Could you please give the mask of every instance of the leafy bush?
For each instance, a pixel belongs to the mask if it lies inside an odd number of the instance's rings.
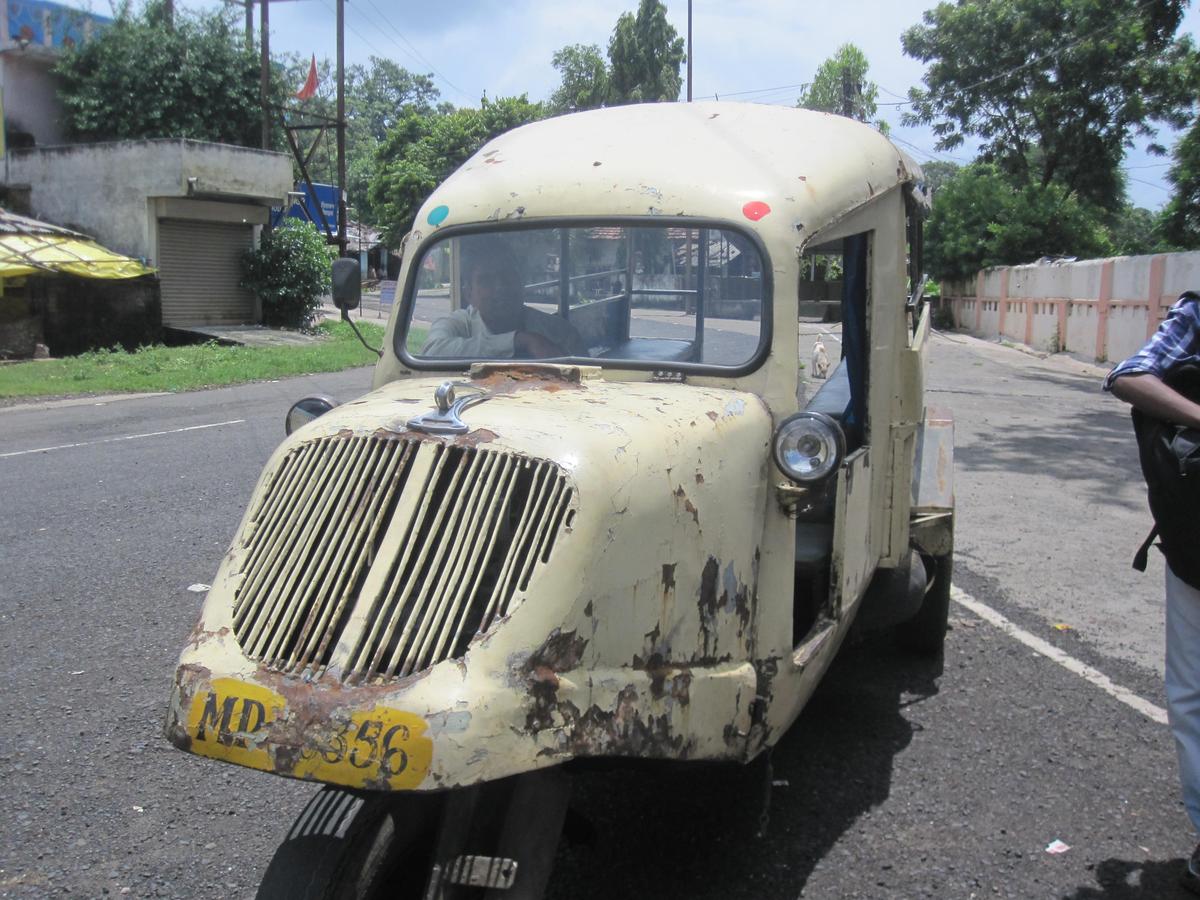
[[[958,170],[934,198],[932,211],[925,233],[926,244],[925,263],[931,276],[941,279],[970,278],[979,270],[991,266],[1030,263],[1046,255],[1091,258],[1111,255],[1112,247],[1100,208],[1080,201],[1058,183],[1016,189],[993,163],[975,163]]]
[[[160,138],[186,138],[255,146],[260,138],[259,59],[256,51],[245,48],[236,16],[225,10],[209,13],[176,12],[172,18],[163,0],[148,0],[138,12],[128,0],[118,3],[113,23],[60,59],[55,69],[66,123],[75,137],[89,141]]]
[[[264,232],[259,248],[243,254],[243,285],[261,299],[264,325],[306,329],[314,324],[322,299],[331,289],[332,260],[335,253],[311,222],[289,219],[278,227]]]
[[[376,171],[370,186],[371,206],[379,221],[385,224],[385,240],[391,247],[411,230],[416,212],[434,188],[488,141],[513,128],[542,118],[546,112],[544,104],[531,102],[524,96],[484,100],[479,109],[459,109],[431,116],[411,108],[402,112],[379,148],[376,160]]]
[[[950,331],[955,329],[955,323],[953,309],[948,305],[938,305],[932,312],[931,319],[931,324],[934,329],[941,331]]]

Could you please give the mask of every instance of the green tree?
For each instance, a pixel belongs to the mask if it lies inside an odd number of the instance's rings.
[[[372,205],[369,187],[374,176],[376,155],[389,130],[402,118],[413,112],[419,115],[433,115],[439,94],[430,76],[412,73],[391,61],[371,56],[367,66],[354,65],[347,68],[345,77],[346,117],[347,200],[357,220],[374,224],[377,217]],[[288,53],[276,60],[274,81],[283,87],[279,90],[280,98],[300,116],[311,113],[332,119],[336,117],[336,77],[332,66],[327,59],[318,60],[318,90],[315,96],[301,103],[289,98],[306,79],[312,59]],[[308,165],[309,174],[316,182],[337,183],[336,132],[331,128],[322,138]],[[276,140],[280,149],[287,149],[281,134]]]
[[[1173,153],[1173,163],[1167,175],[1168,180],[1174,185],[1175,193],[1163,212],[1161,224],[1163,236],[1171,243],[1183,249],[1200,249],[1200,119],[1197,119],[1176,146]]]
[[[864,52],[852,43],[840,45],[834,55],[825,60],[817,69],[812,83],[805,87],[796,103],[798,107],[838,114],[842,114],[848,99],[851,118],[870,123],[877,112],[878,84],[865,78],[870,67]],[[881,131],[887,134],[887,123],[878,120],[873,123]]]
[[[682,83],[680,68],[685,57],[683,40],[666,19],[666,7],[658,0],[641,0],[636,13],[625,12],[619,16],[608,44],[606,63],[598,45],[568,45],[556,51],[551,62],[560,74],[560,85],[552,94],[548,104],[554,113],[642,102],[671,101],[678,99]]]
[[[927,188],[935,198],[938,193],[958,172],[962,168],[959,164],[947,161],[936,160],[920,164]]]
[[[1138,255],[1172,251],[1176,249],[1163,239],[1160,216],[1149,210],[1127,204],[1112,218],[1109,227],[1114,255]]]
[[[666,6],[658,0],[640,0],[636,15],[625,11],[618,19],[608,46],[609,66],[609,105],[677,100],[682,86],[680,67],[685,57],[684,41],[666,19]]]
[[[207,13],[178,11],[170,23],[162,0],[152,0],[135,13],[127,2],[117,7],[113,24],[62,57],[54,69],[60,80],[59,93],[68,127],[75,138],[92,141],[157,138],[187,138],[253,146],[261,139],[258,54],[245,48],[244,39],[228,11]]]
[[[598,45],[567,45],[554,53],[552,60],[553,67],[560,72],[561,79],[560,84],[550,97],[549,106],[555,113],[598,108],[604,106],[608,100],[609,86],[609,75],[606,63]]]
[[[331,279],[333,250],[313,224],[306,221],[288,219],[281,225],[264,233],[259,248],[247,251],[243,257],[243,273],[242,285],[256,294],[262,302],[263,320],[266,325],[296,328],[312,328]]]
[[[941,2],[901,36],[904,53],[927,64],[923,89],[910,89],[913,111],[904,117],[907,124],[931,124],[943,151],[960,145],[967,136],[980,139],[983,159],[994,161],[1017,188],[1061,184],[1068,193],[1115,212],[1124,200],[1120,164],[1135,136],[1153,140],[1156,122],[1183,127],[1190,104],[1189,75],[1197,55],[1190,37],[1174,38],[1187,0],[989,0],[968,3]]]
[[[1030,263],[1044,256],[1092,257],[1110,255],[1113,247],[1099,208],[1083,203],[1060,184],[1030,185],[1016,189],[994,163],[974,163],[959,170],[934,196],[932,212],[926,228],[925,262],[930,274],[939,279],[970,277],[982,267]]]
[[[388,243],[394,243],[411,229],[416,212],[432,190],[489,140],[510,129],[544,117],[546,110],[542,104],[530,102],[525,95],[484,101],[478,109],[462,109],[430,115],[411,110],[393,126],[379,150],[376,161],[376,173],[370,184],[370,199]]]

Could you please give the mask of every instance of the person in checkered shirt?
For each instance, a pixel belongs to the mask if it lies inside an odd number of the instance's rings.
[[[1169,721],[1176,741],[1185,808],[1194,826],[1200,832],[1200,584],[1191,584],[1173,572],[1169,556],[1166,567],[1166,690]],[[1164,322],[1143,348],[1117,366],[1105,377],[1104,388],[1146,415],[1167,422],[1200,429],[1200,405],[1167,384],[1164,378],[1183,365],[1200,366],[1200,295],[1187,291],[1170,310]],[[1200,896],[1200,847],[1198,843],[1181,878],[1182,886]],[[1200,546],[1189,551],[1200,554]]]

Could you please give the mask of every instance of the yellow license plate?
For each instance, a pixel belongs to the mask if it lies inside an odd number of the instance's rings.
[[[433,743],[425,734],[428,725],[420,716],[383,706],[348,712],[344,715],[303,726],[289,711],[285,699],[271,690],[235,679],[219,678],[193,696],[186,724],[193,752],[264,771],[355,787],[404,790],[417,787],[426,777],[432,759]],[[299,749],[290,738],[285,745],[278,737],[299,729]]]

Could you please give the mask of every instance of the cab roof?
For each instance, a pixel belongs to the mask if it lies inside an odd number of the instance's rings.
[[[588,216],[687,216],[736,222],[765,236],[782,229],[801,240],[898,185],[923,179],[918,166],[875,129],[848,118],[814,111],[768,105],[720,102],[636,104],[565,115],[521,126],[492,140],[460,167],[425,201],[413,228],[424,233],[448,226],[502,220]]]

